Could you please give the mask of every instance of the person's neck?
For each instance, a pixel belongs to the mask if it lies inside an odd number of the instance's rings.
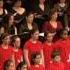
[[[52,19],[51,18],[50,22],[56,22],[56,20]]]
[[[4,43],[2,45],[3,50],[4,49],[8,49],[9,45]]]
[[[46,41],[48,45],[52,45],[52,41]]]
[[[32,26],[32,23],[27,22],[27,26],[28,25]]]
[[[8,27],[9,25],[9,27],[13,26],[13,23],[9,23]]]
[[[16,9],[19,9],[21,7],[18,6],[16,6],[12,8]]]
[[[39,5],[44,5],[43,1],[42,3],[39,3]]]
[[[38,66],[40,65],[35,63],[34,66],[36,67],[40,67]]]
[[[32,38],[32,40],[31,38],[32,43],[37,43],[37,40],[36,40]]]
[[[14,46],[14,51],[17,52],[18,52],[19,49],[15,47]]]
[[[19,48],[17,48],[19,47],[14,44],[14,50],[17,51],[18,51]]]

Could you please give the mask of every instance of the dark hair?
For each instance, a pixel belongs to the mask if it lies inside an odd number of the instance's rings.
[[[56,58],[55,57],[60,55],[61,54],[59,50],[53,50],[51,56],[52,59]]]
[[[46,42],[47,38],[47,36],[50,32],[52,34],[54,32],[46,31],[44,34],[44,38]]]
[[[66,29],[61,29],[60,32],[60,34],[63,34],[65,30],[66,31],[68,32],[68,30]]]
[[[30,31],[30,35],[33,35],[36,31],[40,31],[37,29],[33,29]]]
[[[50,10],[49,17],[49,21],[51,19],[52,15],[56,12],[57,12],[59,11],[55,8],[53,8]]]
[[[16,70],[21,70],[22,66],[27,64],[26,63],[25,61],[21,62],[20,62],[17,67]]]
[[[12,42],[15,42],[16,39],[21,37],[18,37],[20,36],[15,35],[13,36],[12,37]]]
[[[66,31],[68,32],[68,30],[66,29],[61,29],[59,33],[60,39],[62,34],[63,36],[65,30]]]
[[[37,56],[42,54],[38,53],[34,53],[36,54],[32,54],[31,57],[31,62],[34,66],[35,62],[34,61]]]
[[[13,6],[18,2],[22,1],[20,0],[16,0],[18,1],[15,1]]]
[[[34,16],[34,12],[32,11],[28,12],[26,14],[27,17],[33,14]]]
[[[8,70],[7,69],[10,65],[10,64],[14,62],[12,60],[8,60],[4,62],[4,70]]]
[[[10,36],[10,34],[6,33],[5,33],[1,35],[1,36],[2,41],[5,37]]]

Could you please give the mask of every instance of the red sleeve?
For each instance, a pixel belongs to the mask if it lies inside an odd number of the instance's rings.
[[[26,42],[24,46],[24,49],[29,49],[29,47],[30,43],[28,42]]]
[[[40,41],[39,44],[40,42],[40,48],[43,49],[43,45]]]

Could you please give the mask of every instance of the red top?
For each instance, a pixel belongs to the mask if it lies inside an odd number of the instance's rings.
[[[53,49],[53,43],[52,45],[48,45],[46,41],[43,45],[43,49],[45,61],[46,65],[50,62],[51,58],[51,54]]]
[[[67,67],[64,69],[69,70],[70,70],[70,62],[68,64],[67,62],[65,66]]]
[[[28,52],[29,58],[30,59],[31,59],[31,55],[38,52],[39,54],[42,48],[42,43],[39,41],[38,41],[35,43],[33,43],[29,40],[25,43],[24,48],[25,49],[27,49],[29,53]]]
[[[37,67],[33,65],[31,65],[31,67],[27,70],[45,70],[45,68],[41,65],[38,66],[40,67]]]
[[[6,60],[11,59],[13,53],[13,49],[10,45],[8,48],[9,49],[3,49],[0,45],[0,70],[2,70],[4,68],[3,65]]]
[[[57,21],[57,28],[55,28],[49,23],[51,22],[45,22],[43,26],[43,31],[46,32],[44,31],[56,32],[63,28],[62,24],[61,23]]]
[[[47,64],[48,66],[51,60],[51,54],[53,50],[54,43],[53,43],[50,45],[49,46],[47,42],[46,41],[43,45],[44,58],[45,66],[46,70],[47,68]]]
[[[23,53],[21,49],[20,49],[17,51],[14,50],[15,60],[17,66],[23,59]]]
[[[59,63],[55,62],[53,62],[49,64],[51,65],[49,67],[48,65],[48,70],[65,70],[65,64],[62,62],[57,62]]]
[[[67,62],[68,57],[70,53],[70,40],[68,39],[64,40],[60,39],[62,40],[57,41],[54,47],[54,49],[58,49],[60,51],[62,59],[64,62]]]

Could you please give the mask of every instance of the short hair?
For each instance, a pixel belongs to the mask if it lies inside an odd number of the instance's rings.
[[[1,35],[1,36],[2,41],[5,37],[10,36],[10,34],[6,33],[5,33]]]
[[[59,55],[61,54],[59,50],[53,50],[51,54],[51,58],[53,59],[57,56],[61,56]]]
[[[36,31],[40,31],[37,29],[33,29],[30,31],[30,35],[33,35]]]
[[[19,35],[16,35],[12,36],[12,42],[15,42],[16,39],[21,37],[17,36]]]
[[[67,32],[69,31],[66,29],[61,29],[60,32],[60,34],[63,34],[65,30]]]
[[[52,8],[50,11],[49,15],[49,19],[51,19],[52,15],[56,12],[57,12],[59,11],[55,8]]]
[[[34,12],[32,11],[28,12],[26,14],[27,17],[31,15],[34,15]]]
[[[38,55],[42,55],[39,53],[35,53],[31,55],[31,63],[34,64],[35,63],[34,60],[37,56]]]
[[[20,62],[16,68],[16,70],[21,70],[22,66],[27,64],[26,63],[25,61],[21,62]]]
[[[10,65],[10,64],[14,62],[12,60],[8,60],[4,62],[4,70],[8,70],[7,69]]]

